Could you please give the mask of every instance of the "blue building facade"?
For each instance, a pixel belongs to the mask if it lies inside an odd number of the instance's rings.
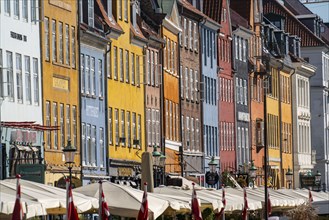
[[[109,178],[108,175],[106,159],[107,157],[106,144],[106,123],[107,119],[105,109],[107,109],[105,96],[106,92],[105,88],[106,70],[105,66],[107,65],[105,57],[109,42],[109,40],[105,34],[108,28],[106,25],[93,18],[102,16],[95,13],[100,5],[95,5],[90,1],[81,1],[80,4],[80,86],[81,99],[80,97],[81,115],[81,125],[82,179],[82,184],[84,185],[103,179]],[[93,8],[95,10],[84,10],[87,9]],[[88,11],[87,15],[83,13]]]
[[[217,60],[217,31],[220,27],[218,24],[209,19],[200,27],[201,32],[200,37],[202,55],[201,60],[201,69],[202,83],[201,87],[202,97],[202,108],[203,142],[205,159],[204,160],[204,173],[208,172],[209,170],[208,164],[213,156],[214,156],[215,161],[219,164],[220,155],[218,130],[218,78],[217,73],[218,69]],[[218,188],[219,184],[218,182],[214,187]],[[204,186],[208,186],[206,182]]]

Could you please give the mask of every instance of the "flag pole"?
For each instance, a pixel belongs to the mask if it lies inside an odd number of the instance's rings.
[[[99,180],[99,209],[98,211],[99,219],[102,220],[102,182],[103,181]]]
[[[69,205],[69,185],[70,183],[68,178],[66,178],[66,219],[68,220]]]

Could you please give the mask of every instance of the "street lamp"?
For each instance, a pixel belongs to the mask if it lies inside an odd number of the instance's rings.
[[[253,187],[254,189],[255,185],[255,180],[257,176],[257,169],[254,164],[254,162],[252,159],[251,163],[251,167],[249,169],[249,174],[252,181]]]
[[[158,146],[154,145],[152,154],[153,158],[153,162],[154,168],[153,166],[154,174],[154,187],[158,186],[157,185],[158,177],[158,166],[160,166],[160,163],[161,153],[157,151],[157,147]]]
[[[67,145],[63,150],[63,151],[65,158],[65,164],[67,164],[69,170],[70,186],[72,183],[72,169],[74,162],[75,164],[74,160],[75,154],[77,150],[77,148],[71,145],[71,140],[69,140],[67,141]]]
[[[218,165],[214,158],[214,156],[212,156],[211,160],[208,164],[209,168],[211,173],[215,173],[216,171],[217,165]]]
[[[321,189],[321,174],[317,169],[317,173],[313,176],[315,176],[315,185],[319,186],[318,187],[319,192]]]
[[[289,190],[291,187],[292,180],[293,176],[293,173],[289,167],[288,166],[288,170],[285,175],[286,175],[286,179],[289,185]]]

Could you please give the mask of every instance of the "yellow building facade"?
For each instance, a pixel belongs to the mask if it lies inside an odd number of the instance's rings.
[[[107,97],[108,107],[108,135],[110,167],[110,175],[117,180],[131,176],[136,176],[139,172],[142,152],[146,151],[145,140],[145,125],[144,84],[144,50],[143,48],[146,44],[146,40],[141,31],[136,21],[136,14],[130,10],[136,7],[135,2],[128,1],[113,1],[113,15],[118,24],[122,29],[121,34],[111,40],[111,48],[108,65]]]
[[[268,90],[266,103],[267,135],[268,158],[269,172],[269,181],[274,188],[288,187],[287,186],[285,174],[288,170],[288,168],[292,169],[293,160],[292,159],[292,121],[291,98],[291,83],[290,74],[292,69],[285,66],[277,62],[273,62],[271,66],[270,77],[271,75],[270,85]]]
[[[77,186],[80,182],[80,138],[79,129],[80,125],[79,114],[79,76],[78,72],[79,66],[78,60],[77,19],[77,1],[65,0],[50,0],[42,2],[41,7],[43,7],[44,16],[41,28],[42,62],[43,74],[42,78],[43,100],[43,120],[45,125],[59,126],[59,131],[44,132],[45,148],[44,158],[47,168],[45,176],[45,183],[51,185],[62,186],[63,182],[63,174],[67,175],[68,169],[65,165],[62,149],[67,145],[67,141],[70,139],[73,146],[77,147],[77,152],[75,158],[75,163],[73,169],[73,183]]]
[[[182,144],[180,135],[181,131],[180,120],[181,120],[180,111],[179,78],[179,67],[180,63],[179,52],[179,34],[181,31],[176,1],[168,1],[163,9],[167,15],[163,21],[162,31],[162,36],[165,42],[165,46],[163,49],[163,104],[163,126],[165,142],[166,167],[165,171],[169,173],[181,173],[181,161],[180,154],[182,153],[181,148]]]

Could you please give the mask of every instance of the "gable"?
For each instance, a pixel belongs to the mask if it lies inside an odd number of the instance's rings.
[[[170,15],[170,19],[169,19],[173,24],[179,28],[180,28],[180,22],[178,9],[176,0],[173,5],[173,7]]]

